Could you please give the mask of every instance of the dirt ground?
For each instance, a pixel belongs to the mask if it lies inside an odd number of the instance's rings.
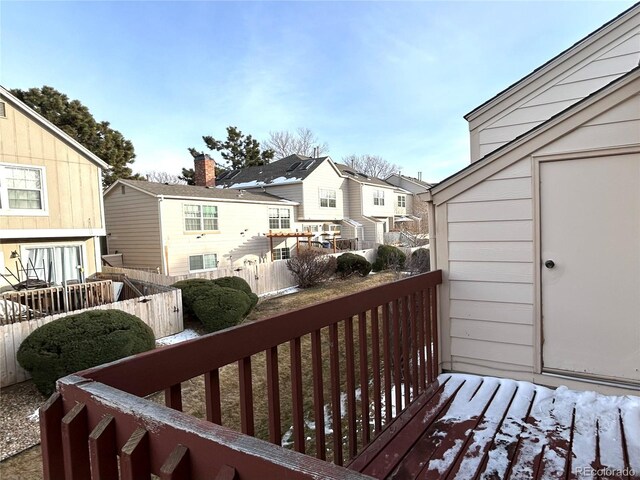
[[[396,273],[380,273],[364,277],[352,277],[348,279],[331,281],[321,286],[278,297],[262,299],[244,322],[261,321],[280,313],[343,296],[396,280]],[[38,445],[0,462],[0,479],[42,479],[40,446]],[[263,438],[268,437],[266,410],[266,383],[264,355],[255,355],[252,360],[256,437]],[[230,392],[222,398],[223,425],[239,430],[238,378],[236,365],[231,365],[220,370],[222,392]],[[184,412],[203,419],[205,412],[203,400],[203,379],[199,377],[182,383]],[[283,415],[282,424],[285,433],[290,425],[287,412],[291,408],[286,399],[290,399],[290,373],[288,344],[280,347],[280,384]],[[310,340],[302,338],[303,377],[311,382],[310,347]],[[310,406],[311,385],[305,385],[305,405]],[[325,400],[329,401],[329,382],[327,377],[325,381]],[[158,393],[152,400],[163,402],[163,396]],[[323,352],[324,361],[328,362],[328,352]],[[357,332],[357,320],[353,326]],[[11,428],[8,424],[1,428]],[[327,437],[328,444],[331,438]]]

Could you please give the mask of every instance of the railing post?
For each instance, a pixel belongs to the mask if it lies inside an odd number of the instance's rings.
[[[61,395],[56,391],[40,408],[39,413],[39,419],[41,435],[41,446],[44,480],[51,480],[64,478],[64,467],[62,443],[62,427],[61,423],[63,416],[63,404]]]

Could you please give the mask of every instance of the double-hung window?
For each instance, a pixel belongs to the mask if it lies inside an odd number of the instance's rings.
[[[402,195],[399,195],[398,198],[398,204],[397,202],[398,207],[405,208],[406,208],[406,196]]]
[[[217,254],[208,253],[210,254],[202,254],[189,256],[189,271],[192,272],[207,270],[211,270],[216,269],[218,265]]]
[[[320,189],[320,206],[323,207],[336,208],[336,191],[328,189]]]
[[[374,190],[373,195],[373,204],[379,206],[383,206],[385,205],[384,192],[383,190]]]
[[[0,213],[15,214],[17,213],[27,215],[45,212],[45,189],[44,168],[18,165],[0,164]]]
[[[286,247],[282,248],[277,248],[273,250],[273,259],[276,260],[282,260],[291,258],[290,249]]]
[[[290,210],[288,209],[269,208],[269,229],[290,229]]]
[[[218,213],[217,206],[208,205],[186,204],[183,207],[184,225],[185,231],[211,231],[218,230]]]

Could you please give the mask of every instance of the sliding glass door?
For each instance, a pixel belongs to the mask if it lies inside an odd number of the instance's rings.
[[[84,265],[81,245],[70,245],[68,246],[34,247],[28,247],[24,249],[26,254],[23,258],[23,266],[29,279],[38,279],[46,281],[52,284],[56,284],[61,285],[65,282],[71,281],[84,282]]]

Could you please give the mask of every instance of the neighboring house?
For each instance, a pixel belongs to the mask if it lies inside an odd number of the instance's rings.
[[[424,193],[434,184],[423,181],[421,177],[422,175],[420,171],[417,178],[412,177],[396,173],[390,175],[384,180],[387,182],[398,187],[402,188],[415,194]]]
[[[512,377],[544,384],[605,389],[606,385],[637,392],[640,386],[640,139],[640,3],[525,78],[469,114],[473,163],[432,188],[423,198],[430,200],[432,266],[443,271],[444,281],[440,290],[441,348],[443,368],[447,370]],[[535,99],[546,99],[554,104],[530,104]],[[518,124],[512,128],[498,129],[501,124]]]
[[[21,102],[7,90],[0,86],[0,273],[8,275],[13,285],[19,281],[8,273],[7,268],[22,281],[26,280],[26,268],[30,278],[37,278],[56,284],[72,281],[80,281],[99,270],[101,256],[99,237],[105,234],[101,187],[101,173],[108,165],[68,135]],[[7,281],[0,277],[0,287],[7,286]]]
[[[119,180],[104,192],[108,254],[122,254],[123,266],[156,270],[167,275],[178,275],[212,270],[221,265],[239,265],[270,260],[270,242],[266,235],[270,232],[291,232],[295,203],[266,193],[219,189],[203,186],[175,185],[133,180]],[[289,258],[295,238],[283,238],[273,242],[273,259]],[[204,171],[207,167],[213,172],[214,162],[208,156],[196,161],[196,182],[206,184]],[[213,173],[209,173],[208,182],[213,184]]]
[[[224,173],[216,179],[216,186],[225,189],[243,189],[253,191],[263,191],[298,203],[295,216],[296,228],[313,233],[317,239],[325,240],[332,237],[355,238],[368,242],[382,243],[382,234],[390,228],[396,215],[411,215],[411,193],[375,178],[371,178],[361,173],[352,171],[349,167],[334,163],[330,157],[311,158],[298,155],[292,155],[267,165],[247,168]],[[396,205],[400,202],[401,206],[397,213]],[[405,195],[404,202],[398,199]]]

